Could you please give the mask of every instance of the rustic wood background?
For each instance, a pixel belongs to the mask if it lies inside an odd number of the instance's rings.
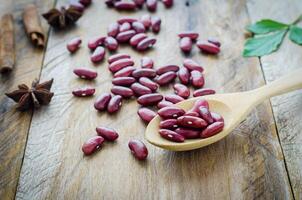
[[[41,14],[54,6],[64,5],[67,1],[63,0],[11,0],[0,2],[0,13],[13,12],[15,20],[17,57],[16,68],[10,76],[0,76],[0,199],[185,199],[302,199],[302,122],[302,92],[298,91],[273,98],[257,107],[239,127],[225,139],[202,149],[179,153],[164,151],[148,144],[149,156],[147,162],[139,162],[133,158],[128,149],[127,144],[130,138],[143,138],[145,126],[140,120],[136,113],[138,106],[134,100],[125,101],[121,111],[116,115],[97,113],[92,106],[94,98],[74,98],[71,94],[72,89],[81,85],[90,84],[96,86],[98,94],[111,90],[111,75],[107,69],[106,62],[93,66],[89,60],[89,52],[86,46],[88,39],[94,36],[105,34],[107,25],[126,14],[107,9],[102,1],[94,1],[74,28],[65,32],[48,31],[48,26],[43,19],[43,25],[49,36],[46,51],[34,49],[24,34],[21,13],[26,4],[35,2]],[[167,11],[160,3],[156,14],[162,18],[162,30],[157,36],[158,41],[154,49],[144,54],[154,58],[156,66],[167,64],[181,64],[185,56],[179,51],[177,33],[184,30],[194,30],[200,33],[200,38],[217,37],[222,43],[222,51],[217,58],[200,54],[196,47],[189,56],[202,63],[206,69],[206,86],[214,88],[220,93],[250,90],[274,80],[286,73],[301,66],[302,48],[286,38],[278,52],[261,58],[242,58],[241,53],[245,39],[243,33],[245,25],[263,18],[270,18],[286,22],[292,22],[302,11],[301,0],[284,1],[280,0],[225,0],[202,1],[198,0],[175,0],[175,6]],[[30,84],[36,76],[42,80],[55,79],[52,89],[55,95],[50,105],[35,111],[22,113],[15,111],[13,102],[4,96],[4,92],[13,90],[20,83]],[[85,158],[81,151],[81,144],[93,134],[96,126],[100,124],[114,128],[120,133],[120,137],[115,144],[106,144],[102,150],[93,156]],[[99,76],[95,82],[80,81],[73,75],[72,70],[79,65],[97,69]],[[65,46],[67,41],[75,36],[80,36],[83,40],[82,48],[73,56],[68,53]],[[121,47],[118,51],[131,54],[138,64],[143,54],[135,52],[130,47]],[[140,16],[148,11],[144,10],[126,15]],[[165,88],[164,93],[170,92]]]

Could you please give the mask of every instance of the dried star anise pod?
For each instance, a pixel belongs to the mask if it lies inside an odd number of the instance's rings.
[[[61,9],[58,9],[54,8],[50,10],[42,15],[48,22],[49,24],[55,28],[62,29],[68,26],[73,24],[82,16],[82,12],[78,9],[72,6],[67,9],[65,7],[61,7]]]
[[[17,109],[23,111],[32,108],[37,108],[41,105],[45,105],[49,104],[54,94],[54,93],[50,92],[50,89],[52,85],[53,81],[53,79],[50,80],[42,83],[38,83],[38,80],[33,81],[32,84],[31,88],[24,84],[18,85],[18,89],[10,93],[6,93],[6,97],[7,96],[12,99],[16,102],[18,103]]]

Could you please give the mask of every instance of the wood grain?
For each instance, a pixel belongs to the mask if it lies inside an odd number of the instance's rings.
[[[14,102],[6,97],[4,93],[15,89],[17,85],[22,83],[31,84],[31,81],[39,77],[43,58],[44,51],[35,49],[30,43],[25,33],[23,26],[21,14],[24,6],[33,1],[31,0],[16,0],[12,1],[2,1],[0,5],[0,13],[3,14],[11,11],[14,15],[14,21],[16,45],[16,64],[14,69],[10,75],[4,75],[0,76],[0,164],[0,199],[14,199],[22,163],[30,122],[31,122],[32,112],[26,112],[22,113],[15,110]],[[51,6],[53,0],[47,1],[36,1],[40,11],[44,11]],[[43,26],[47,31],[47,26],[43,22]]]
[[[301,145],[302,141],[302,136],[301,132],[302,126],[301,120],[302,116],[302,91],[298,91],[277,97],[271,99],[271,102],[277,126],[277,128],[283,150],[288,171],[295,198],[300,200],[302,197],[302,149]],[[293,43],[289,40],[287,35],[279,51],[270,55],[261,57],[261,61],[266,81],[270,82],[291,71],[297,68],[301,68],[302,50],[301,46]],[[281,0],[273,1],[248,1],[248,7],[249,13],[253,22],[263,18],[269,18],[287,23],[293,22],[298,16],[302,14],[302,6],[301,1],[298,0],[287,2]],[[302,23],[298,24],[301,28]],[[268,7],[271,9],[266,9]]]
[[[149,156],[147,162],[139,162],[135,160],[128,149],[127,144],[130,138],[143,138],[145,126],[140,120],[136,113],[138,106],[135,100],[124,101],[121,111],[116,115],[111,116],[105,113],[97,113],[93,107],[93,98],[76,98],[71,95],[72,89],[85,85],[94,85],[97,89],[97,95],[111,89],[111,76],[105,62],[94,67],[89,60],[89,52],[86,46],[88,38],[105,34],[107,25],[123,15],[115,11],[106,9],[103,2],[96,0],[79,21],[78,26],[67,32],[51,32],[42,73],[42,79],[55,78],[54,85],[55,96],[50,105],[34,113],[29,135],[17,193],[17,199],[275,199],[291,199],[292,195],[284,164],[283,156],[276,132],[269,102],[262,104],[227,138],[215,144],[199,150],[178,153],[161,150],[148,144]],[[138,67],[139,59],[144,55],[151,56],[155,61],[157,67],[166,64],[181,64],[184,57],[179,51],[177,33],[184,30],[197,30],[203,39],[212,36],[218,37],[222,43],[222,53],[217,57],[201,55],[195,46],[191,56],[206,67],[206,87],[211,87],[220,92],[244,91],[264,84],[258,59],[243,59],[241,55],[244,39],[243,34],[244,26],[249,23],[245,1],[225,1],[221,0],[209,1],[189,0],[191,1],[178,1],[172,9],[166,10],[161,6],[156,14],[163,18],[162,31],[157,35],[158,41],[154,49],[144,54],[137,53],[128,47],[123,47],[118,51],[129,53],[135,58]],[[81,144],[90,137],[96,134],[94,130],[97,125],[107,126],[115,129],[120,133],[120,137],[116,143],[106,143],[101,151],[90,157],[84,157],[81,151]],[[95,82],[80,81],[71,72],[78,65],[97,69],[99,76]],[[83,40],[82,48],[74,55],[70,56],[65,47],[66,41],[79,35]],[[141,11],[130,15],[139,16],[146,12]],[[161,92],[168,93],[173,91],[166,88]]]

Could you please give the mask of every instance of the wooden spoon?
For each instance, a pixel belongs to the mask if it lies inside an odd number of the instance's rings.
[[[203,139],[187,139],[182,143],[171,142],[161,137],[158,132],[159,130],[160,117],[157,115],[148,125],[145,134],[146,139],[152,144],[161,148],[174,151],[185,151],[200,148],[216,142],[227,136],[238,124],[243,121],[253,108],[268,98],[302,88],[302,69],[298,69],[279,79],[271,83],[254,90],[243,92],[224,94],[218,94],[205,96],[203,97],[208,101],[211,111],[218,113],[224,117],[225,123],[223,131],[211,137]],[[179,107],[187,111],[187,110],[191,109],[195,101],[202,97],[196,97],[197,98],[188,99],[175,105]]]

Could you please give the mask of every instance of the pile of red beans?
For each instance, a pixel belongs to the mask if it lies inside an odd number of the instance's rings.
[[[109,7],[110,7],[114,8],[118,10],[134,11],[137,9],[142,9],[145,4],[147,8],[150,12],[155,12],[157,9],[157,4],[159,0],[105,0],[106,5]],[[166,8],[169,8],[173,6],[173,0],[162,0],[160,1],[164,4]]]

